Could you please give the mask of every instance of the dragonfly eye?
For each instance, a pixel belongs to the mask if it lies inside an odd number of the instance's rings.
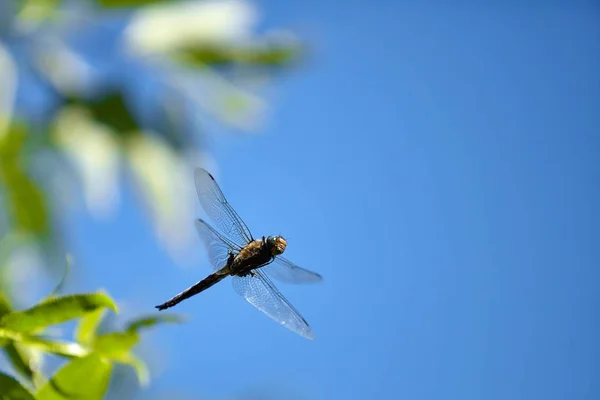
[[[271,252],[273,255],[277,255],[281,254],[285,251],[287,244],[287,243],[283,237],[279,236],[275,237],[276,236],[270,236],[267,240],[268,242],[271,247]]]

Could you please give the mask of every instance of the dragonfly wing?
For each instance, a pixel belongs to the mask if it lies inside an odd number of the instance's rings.
[[[224,267],[231,253],[236,254],[242,249],[239,246],[220,234],[203,220],[199,219],[195,221],[196,229],[207,251],[213,270],[216,271]]]
[[[264,273],[259,270],[254,270],[254,276],[250,275],[242,277],[238,276],[234,276],[232,281],[235,291],[242,296],[250,303],[271,318],[285,327],[311,340],[314,338],[314,333],[304,318],[298,312],[282,295]]]
[[[227,201],[217,183],[210,173],[200,168],[195,170],[194,178],[198,196],[201,206],[220,231],[238,245],[242,247],[253,240],[250,230]]]
[[[322,276],[315,272],[299,267],[288,260],[278,255],[273,262],[261,268],[261,271],[266,272],[271,278],[284,283],[292,283],[296,284],[311,283],[322,281]]]

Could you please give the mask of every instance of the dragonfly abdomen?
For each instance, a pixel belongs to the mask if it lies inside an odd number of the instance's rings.
[[[219,272],[210,275],[204,279],[200,281],[191,287],[178,294],[164,303],[160,305],[156,306],[157,309],[162,310],[172,307],[184,300],[197,294],[207,289],[217,283],[229,275],[225,274]]]

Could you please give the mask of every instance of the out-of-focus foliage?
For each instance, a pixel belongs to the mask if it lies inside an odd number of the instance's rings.
[[[108,386],[112,365],[108,360],[96,354],[91,354],[81,358],[75,359],[68,363],[43,385],[37,393],[36,396],[38,400],[63,400],[77,398],[96,400],[101,400]]]
[[[41,191],[28,175],[25,169],[26,165],[23,152],[28,133],[24,127],[15,124],[9,127],[0,140],[0,175],[5,188],[5,199],[8,215],[17,232],[36,234],[44,234],[48,228],[48,211]]]
[[[0,86],[2,90],[0,104],[0,177],[11,230],[39,237],[55,237],[59,228],[51,216],[49,206],[71,204],[78,188],[90,212],[97,217],[107,217],[118,203],[121,172],[124,168],[139,192],[161,243],[176,256],[192,241],[192,230],[178,229],[189,217],[193,204],[183,193],[192,167],[207,158],[203,148],[205,127],[220,123],[245,130],[256,129],[265,107],[258,94],[273,72],[291,64],[297,58],[299,47],[289,34],[271,33],[259,36],[254,33],[257,17],[256,9],[245,0],[169,1],[94,1],[71,2],[55,0],[15,1],[4,2],[5,11],[14,11],[0,38]],[[46,181],[43,187],[35,184],[35,178]]]
[[[139,328],[163,322],[179,322],[178,318],[172,315],[140,318],[125,324],[125,329],[115,332],[101,333],[97,330],[106,309],[117,310],[114,301],[104,293],[92,293],[53,297],[23,311],[11,311],[6,300],[2,298],[2,313],[0,317],[0,345],[10,361],[13,367],[31,388],[39,387],[39,392],[34,397],[38,399],[62,399],[83,396],[79,398],[101,398],[107,389],[113,362],[128,365],[134,368],[142,385],[146,385],[150,380],[145,364],[131,352],[139,340]],[[52,354],[63,357],[70,361],[54,375],[45,381],[31,370],[31,361],[15,349],[23,349]],[[58,339],[48,333],[48,327],[67,322],[74,319],[80,319],[73,340]],[[0,375],[1,379],[7,383],[6,388],[0,385],[0,395],[6,395],[3,390],[27,391],[23,387],[14,384],[11,377]]]
[[[98,293],[99,294],[76,295],[66,296],[58,298],[51,298],[41,302],[26,311],[18,312],[14,312],[4,315],[0,320],[0,326],[5,328],[27,332],[35,332],[48,326],[65,322],[71,319],[84,316],[87,313],[102,307],[106,307],[110,308],[116,312],[117,308],[113,301],[106,294]]]
[[[0,346],[5,362],[0,365],[0,399],[100,399],[108,389],[110,397],[120,396],[109,384],[121,368],[133,368],[141,386],[149,384],[150,375],[145,363],[132,352],[140,339],[140,331],[164,323],[180,322],[176,316],[142,316],[108,332],[104,318],[108,310],[117,311],[114,301],[103,292],[62,296],[64,277],[53,293],[43,299],[39,281],[55,281],[63,266],[64,255],[71,251],[64,235],[63,215],[82,203],[95,218],[109,218],[118,204],[121,187],[133,184],[156,233],[157,243],[164,246],[177,260],[193,239],[193,228],[188,229],[194,198],[187,193],[193,167],[211,162],[204,145],[207,128],[231,127],[244,132],[256,130],[266,107],[259,94],[275,73],[294,63],[299,53],[299,45],[285,32],[257,34],[258,10],[247,0],[166,1],[150,0],[8,0],[0,2]],[[48,372],[54,361],[62,359],[62,366],[53,375]],[[78,321],[71,336],[67,327]]]
[[[10,376],[4,375],[0,373],[0,387],[2,391],[0,395],[3,400],[35,400],[32,394],[16,380]]]

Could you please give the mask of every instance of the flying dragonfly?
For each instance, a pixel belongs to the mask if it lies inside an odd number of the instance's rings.
[[[285,283],[312,283],[321,281],[322,277],[318,273],[301,268],[281,256],[288,244],[282,236],[269,236],[255,240],[247,226],[227,201],[213,176],[204,169],[196,169],[194,175],[196,189],[201,206],[220,231],[220,233],[201,219],[195,220],[195,226],[205,246],[214,270],[212,274],[157,307],[160,311],[169,308],[207,289],[227,277],[231,275],[234,289],[250,303],[272,319],[289,329],[309,339],[314,339],[314,333],[306,321],[298,312],[283,296],[271,281],[268,276]]]

